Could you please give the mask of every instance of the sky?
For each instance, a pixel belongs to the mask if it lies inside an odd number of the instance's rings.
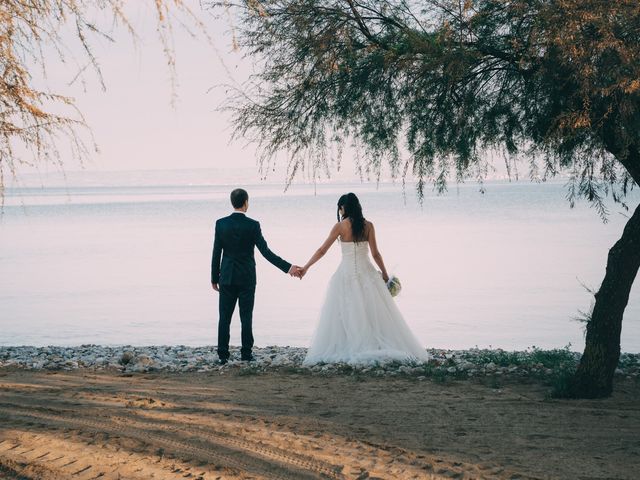
[[[48,67],[46,79],[41,78],[35,69],[35,83],[51,91],[73,97],[89,126],[99,149],[99,153],[92,153],[83,170],[90,171],[202,168],[235,169],[256,173],[256,151],[241,141],[230,143],[232,131],[229,114],[218,110],[225,98],[226,89],[220,85],[246,80],[252,64],[231,47],[230,21],[216,19],[192,0],[186,2],[204,22],[213,41],[210,45],[203,36],[192,38],[188,31],[175,22],[172,39],[175,47],[177,89],[175,106],[171,105],[172,95],[171,76],[157,31],[152,1],[128,2],[126,14],[140,36],[135,42],[124,28],[117,28],[111,33],[116,43],[94,36],[92,43],[94,53],[100,66],[106,89],[102,89],[98,75],[88,68],[82,80],[70,85],[78,70],[77,63],[86,64],[81,47],[70,29],[62,34],[68,48],[66,64],[59,62],[54,51],[46,52]],[[82,169],[80,164],[67,161],[64,169],[71,171]],[[99,25],[109,24],[104,15],[96,11],[95,18]],[[51,166],[42,166],[41,171],[57,170]]]
[[[126,2],[126,13],[138,36],[136,42],[123,27],[111,29],[111,16],[96,10],[93,16],[97,25],[106,26],[115,43],[94,35],[91,44],[102,73],[106,90],[102,89],[98,75],[91,69],[86,69],[81,81],[72,82],[81,67],[88,62],[72,26],[61,33],[69,49],[66,63],[59,62],[54,51],[47,52],[48,68],[46,79],[40,78],[37,69],[33,69],[35,85],[74,98],[88,125],[100,151],[92,152],[84,166],[67,159],[64,168],[67,173],[81,170],[85,173],[186,169],[207,169],[203,182],[218,183],[231,183],[241,179],[246,183],[257,183],[265,180],[258,170],[256,145],[241,139],[232,140],[231,113],[219,110],[227,97],[230,85],[241,85],[253,70],[253,60],[232,47],[234,20],[220,11],[219,19],[194,0],[184,1],[204,24],[212,41],[208,42],[201,34],[194,37],[175,20],[172,38],[175,50],[177,87],[175,104],[172,105],[171,72],[158,34],[154,6],[151,0]],[[360,179],[347,149],[341,170],[332,172],[331,181],[356,181]],[[266,181],[284,183],[287,179],[287,163],[284,153],[267,173]],[[42,174],[59,173],[54,165],[40,165],[37,170],[38,182]],[[495,163],[498,169],[493,176],[500,177],[505,173],[500,161]],[[310,181],[308,172],[298,177],[299,181]],[[29,174],[33,169],[21,169],[18,174]]]

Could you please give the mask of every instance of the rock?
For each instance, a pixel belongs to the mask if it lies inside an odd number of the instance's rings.
[[[119,360],[120,365],[125,365],[125,366],[131,363],[134,358],[134,353],[130,351],[127,351],[123,352]]]
[[[0,347],[0,367],[11,368],[65,370],[84,368],[101,370],[112,369],[134,372],[156,371],[177,372],[237,371],[245,366],[240,360],[240,348],[230,347],[231,361],[221,370],[218,365],[214,347],[162,346],[136,347],[113,347],[93,345],[86,345],[79,347]],[[307,367],[302,365],[307,349],[298,347],[278,347],[272,346],[265,348],[254,348],[255,362],[252,366],[261,371],[291,368],[312,375],[363,375],[375,377],[389,377],[401,375],[408,375],[427,379],[429,370],[435,374],[455,374],[462,371],[469,377],[483,375],[491,376],[496,375],[533,376],[543,374],[551,376],[555,372],[536,360],[529,351],[517,352],[517,361],[505,367],[484,361],[493,350],[427,350],[430,359],[428,363],[402,364],[395,362],[352,366],[345,364],[316,365]],[[636,378],[640,375],[640,354],[622,353],[616,374]],[[579,355],[574,355],[575,361],[579,361]]]
[[[456,367],[462,370],[470,370],[474,368],[475,366],[474,364],[466,360],[462,360]]]
[[[154,364],[155,362],[152,358],[147,355],[141,355],[137,357],[136,358],[136,362],[137,364],[141,364],[145,366],[149,366]]]

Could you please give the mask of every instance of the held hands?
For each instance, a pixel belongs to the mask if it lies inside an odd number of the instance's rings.
[[[292,265],[288,273],[293,277],[295,277],[301,279],[306,273],[307,269],[304,268],[297,265]]]

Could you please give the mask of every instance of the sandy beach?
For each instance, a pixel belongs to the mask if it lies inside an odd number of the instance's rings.
[[[45,371],[5,368],[0,370],[0,479],[172,479],[182,478],[215,479],[367,479],[438,479],[442,478],[535,479],[636,479],[640,466],[640,384],[636,378],[618,379],[613,397],[605,400],[573,401],[549,399],[547,386],[542,380],[521,378],[444,380],[335,374],[321,376],[296,372],[235,369],[196,373],[91,371],[86,369]]]

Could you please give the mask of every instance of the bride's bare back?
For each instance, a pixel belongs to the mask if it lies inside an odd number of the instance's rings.
[[[336,224],[339,228],[339,233],[338,237],[340,241],[345,242],[352,242],[354,241],[353,237],[351,221],[348,217]],[[369,232],[372,226],[371,222],[365,220],[364,236],[364,240],[360,241],[368,241]]]
[[[302,269],[303,276],[312,265],[322,258],[337,239],[343,242],[354,242],[350,218],[346,218],[335,224],[326,240],[314,254]],[[373,223],[365,220],[364,238],[369,244],[369,248],[373,259],[380,269],[384,280],[388,281],[388,275],[380,252],[378,247]]]

